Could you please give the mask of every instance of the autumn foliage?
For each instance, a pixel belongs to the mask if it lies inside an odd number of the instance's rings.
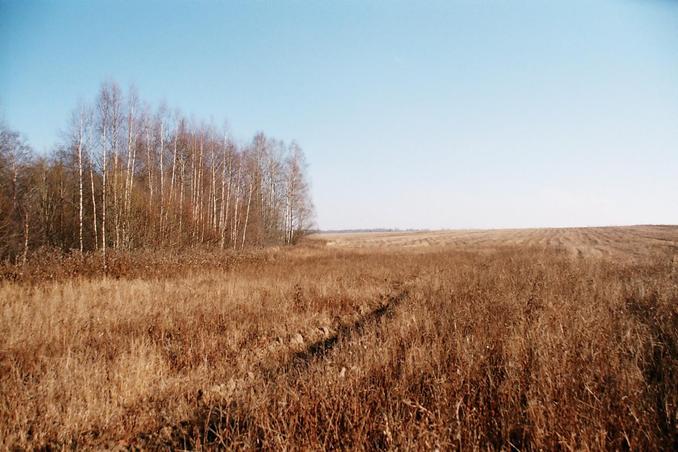
[[[162,106],[155,108],[140,100],[133,88],[124,94],[116,83],[104,83],[94,102],[76,107],[60,145],[47,155],[36,155],[17,132],[0,125],[0,259],[15,263],[26,261],[32,251],[46,249],[50,252],[100,252],[106,265],[106,251],[161,247],[174,250],[190,246],[208,246],[221,249],[241,249],[245,247],[293,243],[312,226],[313,212],[305,171],[304,153],[296,142],[287,144],[258,132],[249,143],[238,144],[225,128],[191,120]]]

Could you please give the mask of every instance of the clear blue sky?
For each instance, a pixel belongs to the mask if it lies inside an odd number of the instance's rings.
[[[0,110],[9,126],[21,130],[38,151],[52,148],[78,100],[92,100],[101,81],[112,78],[124,86],[134,82],[143,98],[156,102],[163,100],[187,114],[219,123],[227,119],[235,136],[244,142],[258,129],[285,140],[297,139],[307,154],[318,223],[321,228],[407,227],[420,228],[514,227],[654,223],[678,223],[678,2],[645,0],[549,1],[321,1],[161,2],[0,0]]]

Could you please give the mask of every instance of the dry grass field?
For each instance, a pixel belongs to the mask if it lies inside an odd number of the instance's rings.
[[[0,286],[0,448],[133,448],[150,449],[209,448],[278,449],[658,449],[678,450],[678,226],[645,226],[641,227],[318,235],[295,247],[256,251],[245,256],[193,253],[177,259],[155,254],[120,260],[106,278],[96,273],[94,260],[34,262],[21,271],[3,270]]]
[[[312,237],[325,240],[328,246],[346,248],[420,248],[424,247],[468,249],[488,249],[513,245],[519,246],[546,247],[564,250],[578,257],[611,257],[615,259],[625,259],[643,257],[655,258],[657,253],[675,253],[678,242],[678,228],[674,226],[635,226],[627,227],[554,228],[546,229],[463,230],[424,232],[349,233],[321,234]]]

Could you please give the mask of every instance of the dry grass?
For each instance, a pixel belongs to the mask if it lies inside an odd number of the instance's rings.
[[[215,266],[190,265],[174,267],[173,276],[133,273],[134,278],[66,277],[53,281],[4,282],[0,289],[0,447],[34,448],[48,446],[174,448],[220,447],[281,449],[388,448],[678,449],[678,227],[594,230],[499,231],[460,243],[447,232],[428,246],[405,247],[379,239],[366,246],[364,236],[345,238],[321,237],[336,244],[322,247],[319,242],[291,249],[257,252],[245,259],[225,255],[204,259]]]
[[[412,250],[431,248],[488,250],[501,246],[514,245],[540,248],[547,247],[562,250],[576,257],[611,257],[617,259],[655,258],[659,255],[670,256],[675,252],[678,245],[678,226],[632,226],[627,227],[555,228],[529,229],[479,230],[462,230],[419,232],[349,233],[331,233],[315,234],[310,238],[325,241],[328,246],[346,249],[383,250],[387,249],[400,250],[404,248]]]

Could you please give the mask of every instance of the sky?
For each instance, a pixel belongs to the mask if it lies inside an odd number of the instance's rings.
[[[220,124],[226,119],[234,136],[244,143],[258,130],[286,141],[297,140],[306,153],[317,225],[321,229],[394,228],[484,228],[659,224],[678,224],[678,2],[668,0],[466,1],[64,1],[0,0],[0,115],[11,128],[21,131],[37,152],[46,153],[56,145],[78,101],[92,101],[102,81],[115,80],[123,86],[134,84],[143,99],[177,108],[189,116]]]

